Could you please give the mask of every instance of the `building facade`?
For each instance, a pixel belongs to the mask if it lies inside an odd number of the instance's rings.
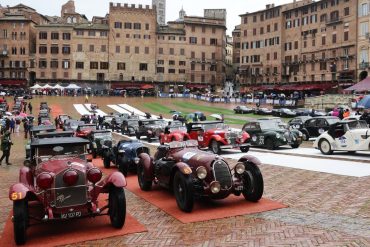
[[[370,19],[370,2],[367,0],[358,0],[358,43],[357,52],[358,56],[357,60],[358,68],[358,76],[359,80],[363,79],[367,77],[370,66],[369,60],[370,52],[370,31],[369,27]]]
[[[319,1],[303,0],[279,6],[267,5],[265,10],[241,15],[240,35],[241,43],[239,75],[241,83],[247,85],[268,85],[272,88],[277,85],[291,84],[298,85],[308,83],[336,83],[340,86],[345,86],[355,82],[357,75],[357,0],[325,0]]]

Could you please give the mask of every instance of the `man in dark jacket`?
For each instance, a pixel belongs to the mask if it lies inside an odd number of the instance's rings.
[[[7,165],[11,165],[11,163],[9,163],[10,150],[11,148],[12,142],[10,138],[10,132],[8,129],[4,134],[1,139],[1,149],[3,153],[3,154],[0,159],[0,165],[4,158],[5,158],[6,162]]]
[[[31,102],[29,102],[28,107],[30,114],[32,114],[32,107]]]

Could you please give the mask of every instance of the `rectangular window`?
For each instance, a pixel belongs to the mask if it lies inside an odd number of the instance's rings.
[[[117,64],[117,70],[125,70],[125,63],[119,62]]]
[[[346,31],[344,33],[344,41],[348,41],[349,37],[349,33],[350,32]]]
[[[89,51],[92,52],[94,52],[94,45],[90,45],[89,47]]]
[[[164,73],[164,67],[157,67],[157,73]]]
[[[63,40],[71,40],[71,33],[63,33],[62,36]]]
[[[53,69],[58,68],[58,61],[56,60],[52,60],[50,63],[50,68],[55,68]]]
[[[135,47],[135,54],[139,54],[139,47]]]
[[[164,65],[164,60],[158,60],[157,63],[159,65]]]
[[[191,58],[194,59],[195,57],[195,52],[192,51],[191,54]]]
[[[47,46],[39,46],[39,54],[46,54],[47,52]]]
[[[47,39],[47,32],[40,32],[39,35],[39,39]]]
[[[367,32],[368,33],[369,31],[369,27],[368,22],[361,22],[360,25],[360,36],[365,36]]]
[[[51,54],[58,54],[59,52],[58,46],[53,46],[50,48]]]
[[[192,44],[197,44],[197,38],[195,37],[190,37],[189,39],[189,43]]]
[[[160,47],[158,51],[159,54],[163,54],[163,48]]]
[[[130,46],[126,46],[125,49],[126,54],[130,53]]]
[[[172,74],[176,73],[176,70],[174,69],[168,69],[168,73]]]
[[[139,30],[141,29],[141,23],[134,23],[134,29]]]
[[[98,62],[90,62],[90,69],[98,69],[98,64],[99,66]]]
[[[106,45],[102,45],[101,48],[101,52],[106,52]]]
[[[39,60],[39,68],[47,68],[47,61],[45,60]]]
[[[348,16],[350,11],[349,7],[345,7],[347,8],[344,8],[344,16]]]
[[[70,67],[70,61],[66,60],[64,61],[62,61],[62,68],[65,69],[69,69]]]
[[[174,55],[174,48],[170,48],[169,52],[171,54],[169,55]]]
[[[211,38],[210,41],[210,45],[216,45],[217,47],[217,39],[215,39]]]
[[[179,65],[182,66],[186,66],[186,61],[179,61]]]
[[[332,37],[332,42],[334,45],[337,41],[337,37],[336,34],[333,34]]]
[[[146,63],[140,63],[139,66],[139,70],[142,71],[147,71],[148,69],[148,64]]]
[[[55,32],[52,32],[51,35],[51,39],[54,40],[58,40],[59,38],[59,33]]]
[[[117,28],[122,29],[122,22],[114,22],[114,28]],[[126,26],[126,23],[125,24]]]
[[[194,71],[195,69],[195,64],[192,63],[191,66],[191,70]]]
[[[77,30],[76,33],[77,36],[84,36],[84,31],[80,30]]]
[[[203,36],[202,41],[202,45],[205,45],[206,44],[206,40]]]
[[[169,60],[169,65],[173,66],[174,64],[175,66],[175,61],[173,60]]]
[[[124,28],[127,29],[132,29],[132,23],[126,22],[124,24]]]
[[[185,74],[186,72],[186,70],[184,69],[179,69],[179,74]]]
[[[145,25],[145,29],[147,30],[151,29],[149,27],[149,24],[147,22]]]
[[[149,48],[150,47],[145,47],[145,54],[149,54],[149,50],[150,52]]]
[[[75,64],[76,69],[84,69],[84,62],[76,62],[76,66]]]
[[[180,51],[180,55],[185,55],[185,49],[181,48]]]
[[[100,62],[100,69],[103,70],[107,70],[109,67],[109,63],[107,62]]]
[[[95,31],[91,30],[88,31],[88,36],[94,37],[96,35]]]
[[[323,46],[326,45],[326,36],[322,36],[322,44]]]
[[[62,53],[65,54],[70,54],[70,47],[68,46],[63,46],[62,49]]]
[[[360,12],[359,15],[362,16],[367,16],[369,11],[369,8],[368,3],[363,3],[361,6]]]
[[[82,52],[83,50],[83,45],[82,44],[78,44],[77,47],[77,52]]]
[[[108,36],[108,32],[106,31],[101,31],[100,34],[101,37],[107,37]]]
[[[116,46],[116,50],[115,48],[116,52],[116,53],[120,53],[120,46]]]

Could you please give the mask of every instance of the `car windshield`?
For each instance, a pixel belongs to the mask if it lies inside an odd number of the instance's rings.
[[[95,130],[96,128],[96,126],[90,125],[86,126],[80,126],[79,129],[82,130],[92,130],[90,129]]]
[[[338,118],[327,118],[327,123],[328,121],[329,125],[339,122],[341,120]]]
[[[348,123],[348,127],[350,130],[357,129],[368,129],[367,123],[364,121],[352,121],[354,122],[350,122]]]
[[[101,133],[94,133],[94,138],[97,139],[112,139],[112,133],[110,132],[103,132]]]
[[[204,124],[203,127],[204,130],[207,131],[211,129],[227,129],[229,128],[228,125],[227,125],[223,123],[213,123],[211,124]]]
[[[285,124],[281,122],[274,120],[268,120],[266,121],[261,121],[259,122],[261,130],[276,129],[285,129]]]
[[[85,152],[85,145],[77,145],[70,144],[61,146],[60,150],[56,151],[56,147],[59,147],[59,146],[52,146],[38,147],[37,149],[37,153],[39,157],[51,156],[60,155],[65,155],[80,154],[84,154]]]

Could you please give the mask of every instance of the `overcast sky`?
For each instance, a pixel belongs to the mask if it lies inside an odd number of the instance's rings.
[[[247,12],[251,12],[264,9],[266,4],[273,3],[276,5],[280,5],[285,3],[292,2],[292,0],[167,0],[166,12],[166,21],[172,21],[178,19],[178,13],[182,6],[186,12],[187,15],[192,15],[203,16],[203,9],[208,8],[217,8],[227,9],[227,33],[231,35],[234,26],[240,24],[240,19],[239,15]],[[103,0],[75,0],[76,12],[86,15],[91,21],[92,16],[104,16],[109,11],[109,2],[117,2],[133,4],[151,4],[152,0],[125,0],[121,1]],[[3,7],[7,5],[12,6],[22,3],[35,9],[42,14],[47,15],[56,15],[60,16],[61,5],[67,2],[67,0],[1,0],[0,3]]]

